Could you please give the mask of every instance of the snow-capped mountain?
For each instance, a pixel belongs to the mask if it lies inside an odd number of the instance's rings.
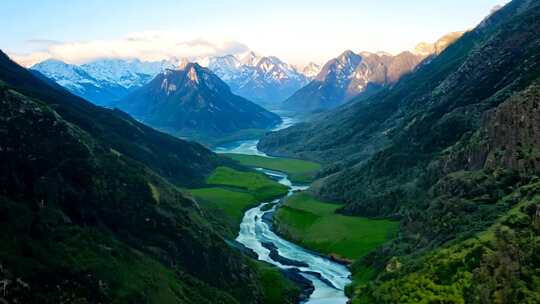
[[[384,53],[374,53],[364,52],[357,54],[349,50],[326,63],[316,77],[306,86],[297,91],[282,104],[284,109],[302,112],[309,112],[334,108],[362,93],[375,92],[382,87],[395,83],[402,75],[411,71],[424,57],[408,52],[404,52],[396,56],[392,56]]]
[[[233,94],[227,84],[214,74],[210,69],[202,67],[196,63],[188,63],[177,69],[173,70],[167,69],[141,88],[137,89],[115,105],[116,106],[148,124],[177,136],[194,138],[201,141],[210,143],[224,136],[246,129],[258,129],[262,131],[275,125],[281,121],[277,114],[272,113],[242,97]]]
[[[235,56],[231,55],[224,56],[210,57],[205,60],[199,61],[200,65],[207,67],[220,77],[225,82],[235,81],[240,75],[244,73],[245,68],[239,60]]]
[[[253,51],[249,51],[244,54],[240,54],[238,57],[242,65],[251,66],[255,66],[260,61],[261,57],[254,52]]]
[[[58,60],[50,59],[30,67],[31,69],[39,72],[45,76],[53,80],[74,94],[82,97],[96,104],[107,106],[121,99],[131,92],[135,89],[141,87],[166,68],[174,66],[170,61],[148,62],[142,62],[137,59],[130,60],[114,59],[105,59],[97,60],[81,65],[68,64]]]
[[[311,62],[304,67],[296,69],[298,70],[305,76],[309,79],[311,80],[315,78],[319,73],[320,72],[322,67],[315,63]]]
[[[295,67],[280,60],[279,58],[271,56],[268,57],[260,56],[253,52],[246,53],[237,57],[232,55],[197,60],[201,65],[206,66],[216,74],[229,85],[234,93],[258,103],[271,107],[279,103],[288,97],[297,90],[309,82],[309,77],[298,71]]]
[[[331,109],[336,107],[360,95],[367,96],[376,92],[381,88],[395,84],[403,75],[415,69],[417,65],[430,56],[436,56],[461,36],[464,32],[454,32],[444,36],[434,43],[420,43],[413,52],[403,52],[395,56],[385,52],[361,52],[357,54],[351,51],[346,51],[336,58],[331,60],[326,63],[315,78],[307,85],[296,92],[289,98],[283,102],[282,109],[303,112],[308,112]]]
[[[177,69],[189,62],[196,62],[202,66],[207,67],[229,85],[234,93],[253,101],[267,105],[281,102],[310,81],[313,70],[317,65],[310,65],[305,75],[293,66],[286,63],[275,57],[264,57],[250,51],[237,56],[231,55],[167,60],[152,62],[144,62],[137,59],[126,60],[122,59],[102,59],[79,65],[68,64],[57,60],[47,60],[30,67],[58,83],[73,93],[82,97],[96,104],[108,106],[126,96],[135,89],[146,84],[158,74],[168,68]]]
[[[147,83],[154,76],[161,72],[166,68],[170,68],[174,65],[169,61],[143,62],[137,59],[128,60],[116,59],[105,59],[103,60],[99,60],[80,66],[96,79],[102,81],[113,82],[126,88],[139,87]]]
[[[49,59],[33,66],[32,69],[36,70],[48,77],[54,80],[59,84],[69,90],[82,90],[85,86],[97,84],[97,80],[88,74],[83,68],[73,65],[67,64],[61,61],[53,59]]]

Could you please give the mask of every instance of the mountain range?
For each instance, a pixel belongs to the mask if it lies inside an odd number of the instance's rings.
[[[414,70],[419,63],[430,56],[438,54],[464,33],[456,32],[444,36],[435,43],[421,43],[416,47],[415,52],[403,52],[395,56],[382,52],[377,53],[363,52],[357,54],[349,50],[346,51],[336,58],[328,61],[310,83],[296,92],[283,102],[282,108],[288,110],[296,112],[313,112],[335,108],[345,103],[351,99],[361,94],[365,97],[375,93],[382,88],[394,85],[402,76]]]
[[[32,70],[37,71],[56,82],[67,89],[74,94],[93,102],[98,105],[107,106],[123,98],[135,89],[145,84],[155,76],[166,68],[170,68],[175,67],[173,63],[168,61],[152,62],[143,62],[137,59],[130,60],[114,59],[105,59],[93,61],[82,65],[78,65],[68,64],[58,60],[52,59],[48,59],[31,67]]]
[[[270,112],[246,99],[232,93],[228,85],[224,82],[209,69],[202,67],[196,63],[185,63],[174,70],[168,69],[157,75],[154,79],[115,104],[115,106],[129,113],[140,120],[156,128],[181,137],[194,138],[206,143],[219,139],[221,141],[229,139],[236,133],[241,132],[244,137],[249,136],[244,132],[252,132],[256,130],[263,132],[267,129],[276,125],[281,121],[279,116]]]
[[[234,93],[261,104],[273,107],[277,105],[306,84],[313,75],[318,72],[318,65],[311,63],[301,70],[280,60],[278,57],[262,57],[252,52],[248,53],[238,58],[232,55],[210,58],[207,65],[209,69],[213,71],[229,85]]]
[[[184,60],[197,62],[201,65],[210,69],[229,85],[234,93],[250,100],[267,105],[279,102],[285,99],[308,82],[311,76],[318,72],[317,64],[309,64],[302,70],[285,63],[276,57],[265,57],[259,56],[252,52],[248,52],[240,56],[231,55],[215,57],[203,57],[187,59],[174,59],[152,62],[143,62],[137,59],[128,60],[120,59],[100,59],[81,65],[69,64],[53,59],[46,60],[31,67],[32,70],[36,71],[53,80],[73,93],[98,105],[109,106],[125,97],[136,89],[140,88],[166,69],[173,69],[182,64]]]
[[[392,86],[384,88],[370,96],[353,98],[348,104],[301,124],[269,134],[260,141],[258,148],[268,154],[316,160],[327,165],[310,191],[321,199],[345,203],[340,213],[359,216],[401,219],[401,229],[397,238],[355,263],[352,270],[363,277],[348,290],[354,302],[363,303],[534,303],[538,301],[538,271],[540,188],[539,125],[540,67],[540,5],[538,1],[514,0],[488,17],[474,29],[467,32],[443,50],[438,47],[428,49],[440,53],[426,60]]]

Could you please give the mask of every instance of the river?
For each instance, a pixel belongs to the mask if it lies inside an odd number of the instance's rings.
[[[347,267],[299,246],[280,237],[272,229],[272,225],[268,219],[279,206],[279,199],[272,202],[265,202],[245,212],[236,241],[255,252],[259,259],[282,269],[296,272],[313,284],[314,289],[308,300],[302,303],[315,304],[345,304],[348,300],[344,293],[344,287],[350,283],[350,272]],[[257,149],[258,140],[246,140],[228,144],[214,150],[219,153],[233,153],[268,156]],[[306,186],[292,184],[285,173],[258,169],[289,188],[289,196],[295,191],[306,190]],[[284,118],[284,123],[277,130],[294,124],[294,120]],[[277,251],[278,257],[271,254],[270,247]]]

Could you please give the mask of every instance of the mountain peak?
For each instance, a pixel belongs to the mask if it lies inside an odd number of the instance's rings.
[[[183,70],[187,68],[188,64],[189,65],[193,63],[188,59],[184,57],[185,58],[181,58],[179,62],[177,67],[178,67],[179,70]]]
[[[432,55],[437,55],[441,53],[451,44],[461,37],[465,32],[463,31],[456,31],[458,32],[453,32],[446,34],[433,43],[423,42],[419,43],[415,48],[413,53],[422,56],[426,57]]]
[[[197,87],[203,83],[202,79],[208,80],[208,81],[205,81],[207,86],[212,87],[214,85],[209,84],[210,80],[206,77],[203,76],[203,73],[208,70],[202,67],[198,63],[192,62],[187,62],[183,64],[182,69],[167,69],[161,74],[160,83],[160,88],[168,94],[170,94],[178,90],[181,85],[182,87],[183,79],[187,80],[186,84],[189,84],[193,87]],[[215,77],[216,80],[220,78]]]
[[[69,65],[65,62],[58,59],[52,58],[48,58],[50,59],[47,59],[38,63],[37,63],[30,68],[32,68],[39,65],[61,65],[65,66]]]
[[[272,126],[279,121],[279,117],[271,113],[243,98],[233,94],[228,85],[210,70],[194,62],[184,64],[183,69],[168,70],[157,76],[151,81],[125,98],[117,104],[119,108],[156,127],[164,129],[177,135],[194,137],[201,136],[201,139],[218,138],[224,135],[244,129],[260,128],[264,129]]]
[[[249,51],[249,52],[245,54],[240,57],[240,62],[245,65],[250,66],[256,66],[262,57],[252,51]]]
[[[361,56],[357,54],[350,50],[346,50],[346,51],[336,58],[337,62],[339,63],[340,69],[353,67],[353,68],[361,62],[362,58]]]
[[[311,79],[317,76],[321,69],[321,66],[313,62],[311,62],[302,68],[299,68],[302,74]]]
[[[347,50],[345,51],[336,58],[341,61],[344,60],[348,59],[346,58],[358,57],[360,56],[350,50]]]
[[[370,94],[383,87],[394,84],[402,75],[414,69],[422,58],[409,52],[404,52],[395,56],[385,53],[362,52],[358,54],[348,50],[327,62],[316,76],[311,83],[298,91],[284,102],[286,109],[300,112],[334,108],[348,101],[352,98],[362,93]]]

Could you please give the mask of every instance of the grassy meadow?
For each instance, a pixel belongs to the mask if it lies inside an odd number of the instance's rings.
[[[290,197],[276,213],[274,219],[278,232],[288,238],[312,250],[350,260],[358,259],[395,236],[398,228],[398,222],[387,220],[378,220],[359,217],[347,216],[335,213],[340,206],[339,204],[328,203],[319,201],[306,192],[301,192]]]
[[[270,201],[276,198],[286,195],[288,191],[288,188],[269,178],[262,173],[256,172],[246,172],[240,171],[226,167],[218,167],[206,181],[208,185],[215,186],[236,188],[236,189],[250,193],[260,202]]]
[[[295,159],[281,158],[272,158],[253,155],[235,154],[223,154],[242,164],[249,167],[256,167],[283,172],[289,175],[289,179],[293,182],[298,183],[307,183],[312,182],[317,171],[321,168],[320,164],[313,162]]]
[[[205,209],[212,211],[215,219],[222,222],[233,232],[237,232],[245,211],[263,202],[269,201],[287,194],[288,188],[269,178],[265,175],[261,173],[252,171],[240,171],[225,167],[219,167],[206,179],[206,187],[197,189],[190,189],[189,191]]]

